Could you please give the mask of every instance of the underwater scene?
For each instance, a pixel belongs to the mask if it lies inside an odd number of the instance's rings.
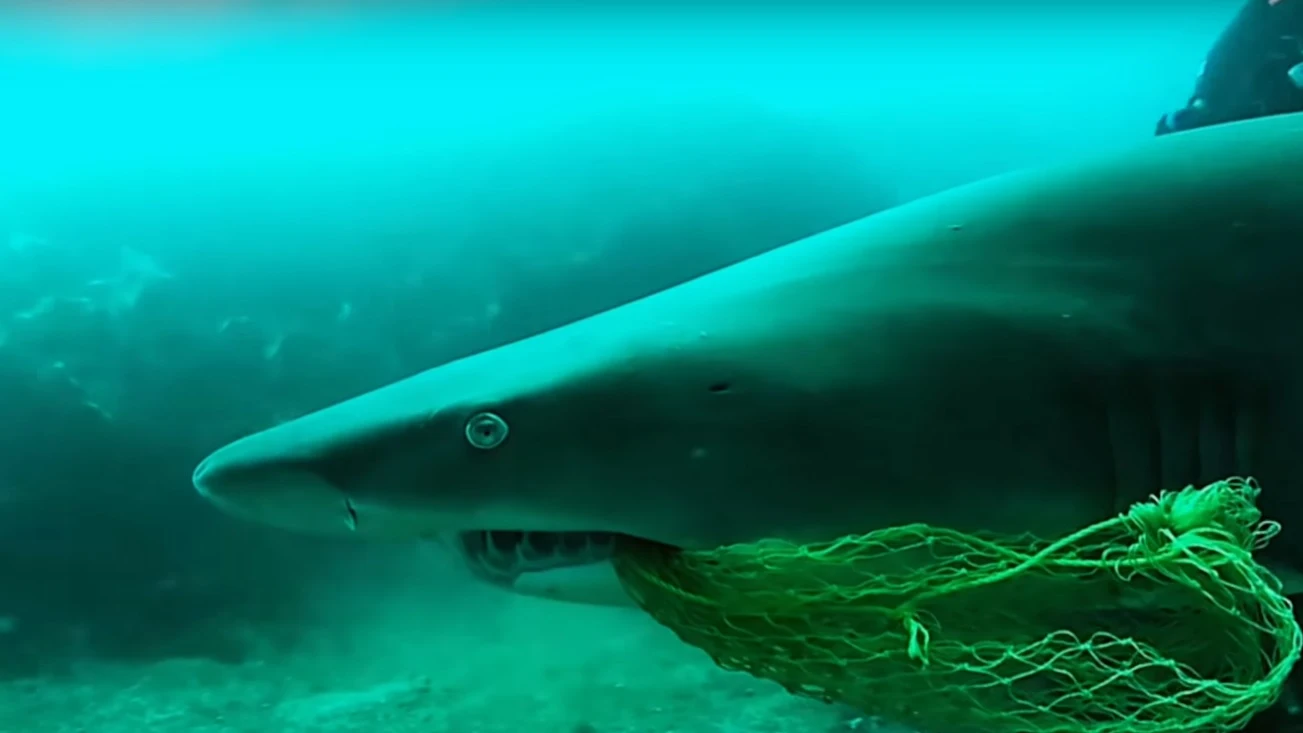
[[[648,3],[49,1],[0,11],[0,733],[1064,733],[1303,732],[1303,697],[1294,671],[1303,643],[1291,599],[1303,584],[1303,0],[1094,3],[1076,2]]]

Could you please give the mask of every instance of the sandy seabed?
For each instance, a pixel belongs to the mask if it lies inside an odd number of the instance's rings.
[[[775,685],[718,669],[705,657],[635,610],[576,606],[513,596],[491,589],[462,586],[454,593],[422,589],[399,596],[348,592],[322,602],[324,610],[291,654],[263,654],[254,662],[232,665],[201,659],[176,659],[140,665],[86,661],[57,676],[13,680],[0,684],[0,733],[509,733],[868,733],[889,730],[846,709],[790,696]]]

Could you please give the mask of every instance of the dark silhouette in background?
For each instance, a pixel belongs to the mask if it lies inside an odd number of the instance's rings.
[[[1223,123],[1293,112],[1303,111],[1303,0],[1248,0],[1212,46],[1197,77],[1194,90],[1185,106],[1160,118],[1155,134],[1161,135]]]

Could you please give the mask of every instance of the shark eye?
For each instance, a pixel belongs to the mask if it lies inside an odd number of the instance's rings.
[[[507,423],[498,415],[488,412],[481,412],[472,416],[466,423],[465,432],[468,441],[474,447],[482,449],[492,449],[501,444],[507,437],[509,430]]]

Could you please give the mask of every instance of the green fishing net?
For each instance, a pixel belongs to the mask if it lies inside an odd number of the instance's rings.
[[[1254,481],[1234,479],[1160,495],[1119,516],[1058,539],[967,534],[925,525],[901,526],[816,545],[771,541],[689,552],[629,539],[617,552],[616,569],[630,594],[650,615],[725,668],[776,681],[793,693],[853,706],[863,713],[924,730],[960,733],[1180,733],[1236,730],[1275,700],[1300,653],[1303,637],[1279,580],[1253,558],[1281,528],[1263,520],[1254,502],[1260,490]]]

